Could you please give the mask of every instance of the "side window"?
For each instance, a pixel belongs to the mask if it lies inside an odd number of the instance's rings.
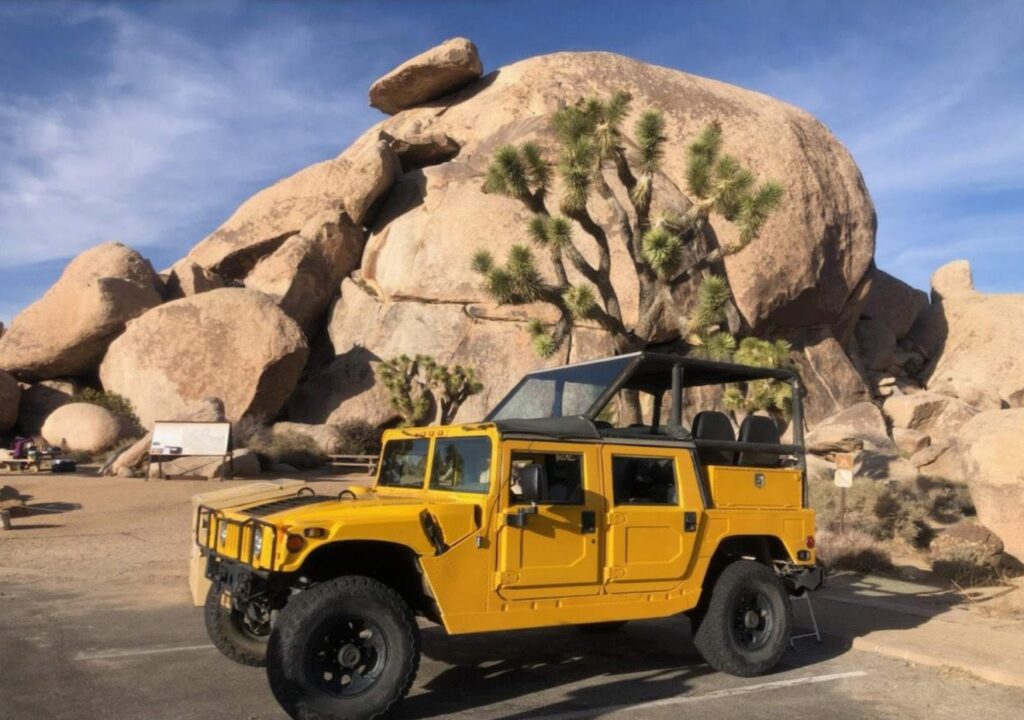
[[[612,467],[614,503],[618,505],[678,505],[678,495],[674,460],[670,458],[612,456]]]
[[[545,502],[549,504],[583,504],[584,495],[583,488],[583,457],[579,454],[553,453],[514,451],[511,457],[511,480],[510,484],[513,503],[520,501],[518,475],[523,467],[530,464],[538,464],[544,468],[547,484]]]
[[[409,440],[391,440],[386,444],[383,455],[380,472],[379,485],[393,487],[422,488],[424,483],[429,443],[427,439],[411,439]]]
[[[431,489],[465,492],[486,493],[490,485],[491,441],[486,437],[472,437],[468,438],[436,439],[435,445],[430,484]]]

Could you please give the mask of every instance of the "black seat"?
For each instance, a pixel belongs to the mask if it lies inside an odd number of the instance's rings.
[[[706,440],[735,441],[736,439],[732,423],[726,414],[718,411],[701,411],[694,418],[692,426],[692,435],[695,440]],[[698,448],[698,456],[701,463],[705,465],[731,465],[735,463],[736,455],[735,451],[709,448]]]
[[[741,423],[739,438],[740,442],[779,444],[781,435],[777,424],[772,418],[754,415],[749,415]],[[778,467],[781,463],[781,456],[777,454],[743,451],[739,453],[738,464],[742,466],[763,467]]]

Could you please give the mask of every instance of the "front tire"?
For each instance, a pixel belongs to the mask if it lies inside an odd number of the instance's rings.
[[[765,674],[775,666],[787,650],[792,626],[792,610],[788,595],[781,581],[772,569],[755,561],[739,560],[726,567],[715,584],[704,617],[699,620],[695,636],[695,645],[706,661],[716,670],[738,676],[749,677]]]
[[[204,608],[204,618],[208,635],[215,646],[223,655],[240,664],[253,667],[263,667],[266,663],[266,651],[270,628],[269,618],[263,623],[246,617],[245,613],[235,609],[223,601],[229,596],[218,590],[215,583],[209,589]]]
[[[287,714],[296,720],[371,720],[389,713],[407,694],[415,678],[420,659],[419,631],[412,611],[395,590],[373,579],[360,576],[345,576],[315,586],[293,597],[280,613],[270,637],[267,656],[267,674],[272,692]]]

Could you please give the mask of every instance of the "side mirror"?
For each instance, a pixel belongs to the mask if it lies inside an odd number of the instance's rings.
[[[544,466],[537,464],[528,464],[521,469],[519,481],[520,491],[519,502],[533,504],[543,501],[547,496],[547,480]]]

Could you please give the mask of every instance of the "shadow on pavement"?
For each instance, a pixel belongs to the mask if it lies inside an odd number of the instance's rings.
[[[696,679],[717,672],[704,663],[692,643],[688,620],[675,619],[631,623],[620,631],[602,635],[585,634],[572,627],[451,637],[435,626],[423,630],[423,656],[449,666],[429,680],[421,669],[420,689],[407,699],[398,714],[402,718],[431,718],[459,712],[470,714],[486,706],[523,698],[534,708],[503,715],[507,718],[525,718],[570,713],[596,717],[622,707],[650,702],[687,694]],[[847,651],[850,643],[819,643],[801,641],[787,653],[777,673],[822,663]],[[806,631],[802,618],[798,618],[795,633]],[[550,693],[553,703],[544,703],[544,696]]]

